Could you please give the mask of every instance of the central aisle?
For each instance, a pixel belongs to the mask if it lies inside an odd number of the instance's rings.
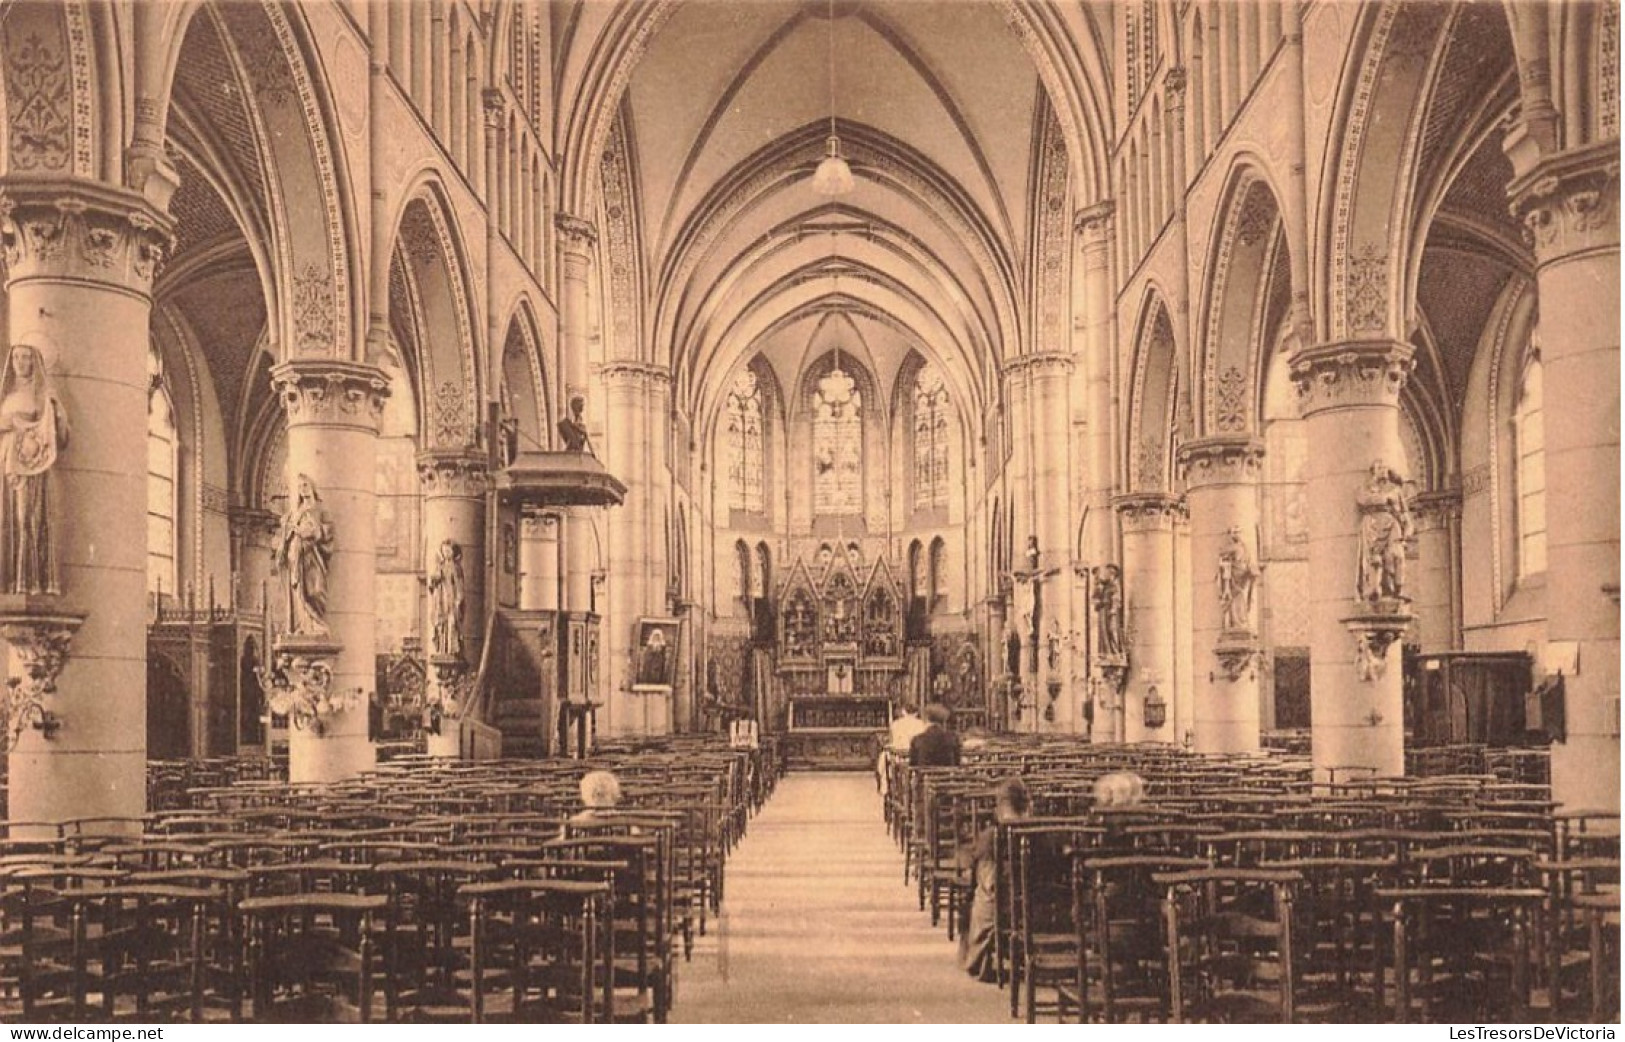
[[[995,986],[977,983],[958,970],[955,947],[918,907],[914,888],[903,884],[903,856],[887,834],[872,774],[795,774],[783,779],[727,866],[725,898],[720,918],[696,944],[692,962],[678,965],[673,1023],[765,1022],[770,1023],[1009,1023],[1006,995]]]

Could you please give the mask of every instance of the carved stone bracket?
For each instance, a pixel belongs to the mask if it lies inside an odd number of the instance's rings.
[[[1307,417],[1317,412],[1347,406],[1398,405],[1401,390],[1414,365],[1414,348],[1400,341],[1372,340],[1324,344],[1300,350],[1290,358],[1290,374],[1297,391],[1301,415]]]
[[[1098,658],[1096,664],[1098,682],[1108,688],[1115,695],[1120,696],[1126,687],[1130,668],[1128,657],[1124,655],[1103,655]]]
[[[1258,644],[1252,634],[1235,631],[1223,631],[1213,650],[1219,668],[1215,674],[1210,674],[1210,680],[1221,676],[1228,682],[1235,683],[1253,670],[1259,653]]]
[[[445,716],[455,716],[461,712],[473,690],[476,676],[463,659],[455,656],[432,656],[430,664],[435,674],[438,695],[431,693],[424,696]]]
[[[4,731],[0,736],[6,750],[15,749],[24,727],[33,726],[48,739],[53,737],[62,724],[57,715],[45,707],[45,700],[56,691],[56,682],[67,661],[71,640],[86,618],[85,614],[50,611],[33,611],[25,608],[0,611],[0,636],[14,652],[23,674],[9,678],[3,695]]]
[[[1403,610],[1399,602],[1383,602],[1376,605],[1377,610],[1353,615],[1341,620],[1355,637],[1355,667],[1360,680],[1367,683],[1379,680],[1386,674],[1388,653],[1393,644],[1402,638],[1415,616]]]
[[[280,363],[271,370],[272,385],[287,412],[289,423],[361,428],[373,432],[377,431],[390,390],[389,381],[382,371],[370,365],[332,359],[300,359]]]
[[[454,498],[478,498],[484,496],[489,487],[489,466],[487,457],[481,452],[459,449],[455,450],[432,450],[419,453],[416,462],[425,498],[449,497]]]
[[[1246,435],[1220,435],[1190,440],[1179,448],[1178,463],[1185,477],[1187,488],[1195,488],[1259,482],[1262,476],[1263,443]]]
[[[285,636],[274,642],[270,666],[259,671],[259,678],[267,696],[267,705],[274,714],[287,716],[292,726],[319,736],[325,734],[327,721],[335,715],[353,710],[361,704],[363,693],[359,688],[340,692],[332,691],[333,665],[341,649],[340,644],[327,640],[296,636]]]

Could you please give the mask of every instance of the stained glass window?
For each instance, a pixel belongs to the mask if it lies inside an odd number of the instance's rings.
[[[150,383],[148,410],[147,553],[147,592],[172,595],[176,594],[176,491],[178,440],[172,404],[166,386],[161,363],[155,351],[149,351],[148,368]]]
[[[1518,568],[1520,578],[1547,571],[1547,537],[1544,464],[1543,381],[1542,365],[1538,357],[1533,357],[1525,367],[1515,421],[1516,475],[1517,494],[1516,517],[1519,543]]]
[[[853,515],[861,512],[863,461],[861,396],[852,377],[837,366],[819,380],[812,394],[813,501],[815,513],[823,515]]]
[[[760,513],[765,511],[764,477],[765,461],[763,407],[761,391],[755,373],[746,368],[734,381],[726,402],[726,418],[729,456],[728,488],[730,509]]]
[[[916,378],[913,400],[914,435],[914,503],[916,510],[947,506],[948,500],[948,401],[947,390],[938,371],[933,366],[925,366]]]

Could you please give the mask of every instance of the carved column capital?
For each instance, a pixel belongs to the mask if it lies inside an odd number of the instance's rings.
[[[1462,494],[1457,488],[1420,493],[1412,499],[1410,506],[1418,531],[1444,530],[1452,520],[1461,518],[1462,504]]]
[[[585,254],[596,244],[598,236],[595,226],[588,220],[566,213],[560,212],[555,215],[555,228],[560,233],[559,247],[566,252]]]
[[[1619,213],[1618,209],[1620,162],[1617,140],[1554,154],[1540,161],[1529,174],[1514,181],[1508,191],[1512,216],[1520,220],[1541,264],[1594,250],[1619,248]]]
[[[1246,435],[1218,435],[1189,441],[1180,447],[1177,461],[1189,489],[1245,483],[1258,483],[1262,478],[1263,443]]]
[[[1065,377],[1073,371],[1075,364],[1073,358],[1069,353],[1056,351],[1041,351],[1019,355],[1006,361],[1003,368],[1006,375],[1022,372],[1029,372],[1035,380],[1047,377]]]
[[[1078,210],[1074,218],[1074,231],[1080,238],[1082,246],[1103,245],[1109,241],[1112,233],[1112,223],[1115,211],[1115,202],[1109,199]]]
[[[484,453],[466,449],[430,450],[419,453],[416,462],[425,498],[481,498],[489,488],[489,461]]]
[[[632,361],[612,361],[599,367],[599,374],[606,384],[656,385],[671,382],[671,373],[669,367],[651,363]]]
[[[1298,394],[1300,415],[1306,418],[1314,413],[1340,408],[1387,405],[1397,407],[1401,390],[1414,365],[1414,348],[1400,341],[1372,340],[1323,344],[1301,350],[1290,358],[1290,374]]]
[[[30,278],[51,278],[90,281],[147,295],[173,239],[173,220],[139,193],[96,182],[15,175],[0,180],[0,249],[5,259],[7,284]]]
[[[243,538],[250,537],[257,534],[269,536],[274,535],[280,527],[281,519],[272,511],[255,508],[236,506],[228,510],[228,524],[233,535]]]
[[[526,539],[557,539],[560,531],[561,516],[557,511],[533,506],[523,507],[520,514],[521,534]]]
[[[1164,79],[1164,86],[1172,103],[1183,104],[1184,94],[1188,81],[1188,72],[1184,66],[1174,66],[1166,72]]]
[[[1163,493],[1134,493],[1114,497],[1111,502],[1118,514],[1124,533],[1139,533],[1163,531],[1172,531],[1176,520],[1186,512],[1184,501],[1179,497]]]
[[[299,359],[280,363],[271,370],[272,387],[286,410],[290,426],[302,424],[353,428],[377,433],[385,402],[390,393],[389,380],[380,369],[370,365],[330,359]]]
[[[507,109],[506,100],[501,90],[487,87],[481,94],[483,110],[484,125],[488,131],[500,131],[503,127]]]

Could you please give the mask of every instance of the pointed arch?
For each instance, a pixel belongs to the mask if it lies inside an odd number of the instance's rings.
[[[1135,347],[1132,364],[1132,394],[1129,413],[1129,433],[1123,443],[1130,450],[1125,471],[1128,476],[1128,489],[1138,492],[1164,491],[1171,486],[1176,393],[1179,385],[1176,346],[1171,318],[1163,293],[1154,286],[1147,289],[1136,328]]]

